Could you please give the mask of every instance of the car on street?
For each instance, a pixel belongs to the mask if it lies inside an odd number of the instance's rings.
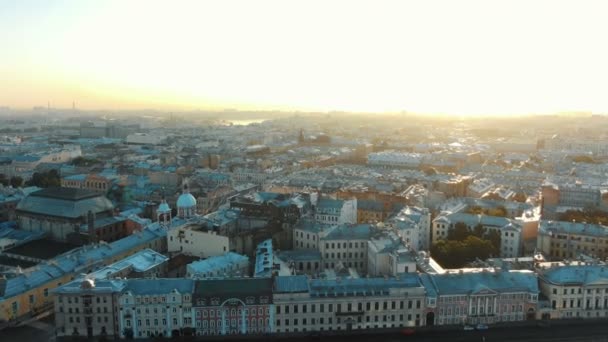
[[[475,327],[474,327],[470,325],[464,325],[464,327],[463,327],[465,331],[471,331],[475,330]]]
[[[411,328],[406,328],[401,331],[401,334],[406,336],[410,336],[415,334],[415,330]]]
[[[483,324],[477,324],[475,328],[477,330],[487,330],[490,328],[487,325]]]

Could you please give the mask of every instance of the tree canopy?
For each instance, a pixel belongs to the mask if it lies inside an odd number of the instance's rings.
[[[26,182],[26,186],[35,186],[43,188],[52,187],[60,187],[61,183],[59,174],[57,170],[53,169],[45,172],[35,172],[30,180]]]
[[[447,239],[436,242],[431,248],[431,254],[436,261],[444,267],[451,268],[457,268],[462,267],[476,259],[485,259],[498,256],[500,252],[500,232],[493,230],[488,230],[481,225],[477,225],[471,229],[467,227],[463,222],[458,222],[448,233]]]
[[[483,208],[479,206],[471,206],[465,210],[466,213],[478,215],[485,215],[492,216],[507,217],[508,215],[506,208],[503,206],[499,206],[495,208]]]
[[[583,211],[575,210],[569,210],[559,215],[558,220],[572,222],[572,221],[579,222],[584,222],[594,224],[608,225],[608,213],[600,210],[592,209],[581,210]]]

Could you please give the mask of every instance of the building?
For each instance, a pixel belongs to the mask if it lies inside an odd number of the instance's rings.
[[[103,174],[78,174],[74,175],[71,175],[61,178],[61,186],[66,188],[70,188],[83,189],[103,193],[107,193],[116,179],[119,177],[115,175]]]
[[[535,319],[538,308],[539,293],[538,280],[536,274],[531,271],[512,271],[493,269],[453,270],[437,274],[421,274],[423,283],[427,291],[426,325],[481,324],[493,324],[501,322],[508,322],[530,320]]]
[[[383,222],[387,217],[389,213],[385,211],[385,207],[384,203],[378,201],[364,200],[357,200],[357,223],[372,223]]]
[[[340,268],[353,268],[365,275],[367,268],[367,244],[372,232],[372,225],[366,224],[350,225],[352,224],[334,225],[321,224],[307,220],[301,220],[294,228],[294,250],[312,250],[320,252],[321,256],[321,270]]]
[[[177,207],[177,216],[181,218],[188,219],[194,217],[196,214],[197,206],[197,202],[195,197],[190,193],[187,185],[184,185],[184,189],[182,194],[178,197],[176,205]]]
[[[201,335],[236,335],[265,334],[273,331],[274,319],[274,308],[272,302],[273,278],[241,278],[239,279],[210,279],[196,282],[193,297],[197,333]]]
[[[426,208],[407,206],[390,218],[386,224],[396,230],[404,243],[414,250],[429,250],[431,245],[431,216],[430,211]]]
[[[17,189],[10,187],[4,187],[0,184],[0,222],[11,221],[16,221],[16,216],[15,212],[18,204],[22,199],[31,193],[40,190],[40,188],[36,187],[17,188]]]
[[[46,188],[32,193],[25,197],[17,206],[15,211],[19,227],[25,230],[46,232],[53,240],[66,241],[70,240],[79,241],[81,234],[88,235],[88,240],[114,240],[127,234],[123,229],[121,219],[114,220],[114,208],[112,204],[105,196],[100,193],[81,189],[65,188]],[[99,230],[105,226],[106,230]]]
[[[317,222],[324,224],[331,224],[335,225],[342,224],[357,224],[357,199],[345,200],[337,200],[326,198],[320,198],[314,205],[314,216]]]
[[[187,265],[187,272],[186,277],[196,279],[219,277],[241,277],[249,274],[249,257],[230,252],[223,255],[211,257],[207,259],[196,261]]]
[[[602,225],[583,223],[559,221],[541,220],[538,227],[537,246],[537,250],[550,258],[560,260],[568,258],[571,259],[577,259],[580,254],[589,255],[603,260],[608,257],[608,227]]]
[[[17,323],[31,317],[51,310],[53,304],[50,291],[73,280],[83,273],[91,273],[105,266],[121,260],[141,250],[149,248],[159,252],[166,252],[166,231],[156,226],[150,226],[141,231],[111,243],[100,243],[81,247],[24,270],[12,272],[5,272],[0,283],[0,329]]]
[[[192,295],[194,291],[194,281],[190,279],[156,279],[152,280],[142,279],[130,279],[125,281],[125,286],[121,290],[118,302],[120,306],[120,310],[116,316],[121,338],[177,337],[195,334],[194,321],[194,312],[192,308]]]
[[[543,319],[604,318],[608,316],[608,270],[605,265],[580,264],[559,264],[547,263],[547,267],[543,266],[538,270],[540,288],[542,293],[547,299],[549,306],[547,312],[543,315]]]
[[[587,185],[578,182],[574,184],[557,184],[546,182],[541,186],[541,211],[544,219],[557,219],[559,212],[571,209],[584,209],[591,208],[604,210],[608,209],[608,190],[602,187]]]
[[[161,276],[166,273],[167,262],[168,258],[150,249],[144,249],[116,263],[107,266],[76,280],[70,282],[52,291],[54,295],[54,303],[55,321],[58,336],[85,336],[89,338],[96,336],[103,336],[113,338],[117,338],[121,335],[115,320],[119,312],[118,293],[125,288],[125,282],[121,282],[119,278],[132,277],[139,277],[143,278]]]
[[[387,166],[392,167],[400,167],[416,169],[419,168],[422,162],[422,155],[415,153],[402,152],[390,151],[383,151],[381,152],[375,152],[368,154],[368,164],[371,165]]]
[[[55,297],[54,301],[56,333],[58,337],[68,336],[92,338],[97,336],[114,339],[120,336],[120,331],[115,319],[118,315],[119,309],[118,295],[125,287],[125,282],[121,280],[107,279],[96,280],[92,279],[83,279],[63,286],[53,291]]]
[[[129,134],[126,138],[126,143],[132,145],[163,145],[167,142],[167,137],[157,134],[138,133]]]
[[[230,238],[225,235],[220,235],[220,231],[209,225],[204,222],[199,223],[189,223],[172,229],[167,232],[167,238],[168,250],[170,253],[183,254],[205,258],[224,255],[226,253],[233,250],[230,245]]]
[[[368,242],[367,263],[367,275],[374,277],[389,276],[396,276],[403,273],[416,272],[415,252],[409,250],[404,244],[400,237],[395,233],[391,231],[383,231],[373,235]]]
[[[380,278],[310,279],[306,276],[279,276],[274,279],[273,299],[275,310],[274,333],[338,331],[347,331],[386,328],[411,327],[424,325],[424,315],[425,291],[417,274],[407,274],[394,278]]]
[[[477,226],[481,226],[487,230],[494,230],[499,232],[501,236],[500,247],[500,257],[509,258],[521,256],[521,251],[523,250],[522,229],[520,222],[502,217],[485,215],[479,215],[464,213],[443,213],[433,220],[433,234],[432,239],[433,243],[440,240],[447,239],[449,231],[453,229],[457,223],[464,223],[471,231]]]

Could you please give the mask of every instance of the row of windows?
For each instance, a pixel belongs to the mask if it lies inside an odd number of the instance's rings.
[[[337,249],[343,248],[341,249],[352,248],[367,248],[367,242],[348,242],[348,244],[345,242],[341,243],[343,244],[339,243],[325,243],[325,249],[334,249],[339,248]]]
[[[600,294],[605,293],[603,294],[608,294],[608,288],[602,289],[597,288],[599,289],[587,289],[585,293],[590,294],[596,293],[594,294]],[[570,294],[575,294],[575,291],[579,294],[582,294],[582,288],[579,287],[578,289],[572,288],[570,288]],[[557,294],[558,292],[557,288],[553,288],[552,291],[553,294]],[[569,289],[565,288],[563,290],[563,294],[566,295],[568,294],[568,290]]]
[[[223,311],[219,309],[217,310],[211,309],[209,310],[197,310],[196,314],[197,318],[203,317],[215,317],[217,312],[217,317],[221,317]],[[249,314],[254,315],[265,315],[263,314],[269,315],[270,311],[267,306],[264,311],[264,308],[257,309],[255,308],[248,309],[244,309],[244,315],[249,316]],[[225,313],[230,315],[228,316],[241,316],[243,313],[243,309],[232,309],[229,313],[227,309]]]
[[[341,258],[341,254],[340,253],[336,253],[330,252],[332,253],[325,253],[325,258],[328,259]],[[353,252],[348,252],[348,258],[353,258],[353,254],[354,256],[354,258],[365,258],[365,257],[363,252],[357,253],[358,252],[352,253]],[[342,253],[342,258],[347,258],[347,253],[345,252]]]
[[[151,322],[155,323],[154,324],[153,326],[158,326],[159,322],[162,322],[162,325],[165,326],[167,325],[167,320],[168,319],[164,318],[160,320],[158,319],[152,319],[154,320],[148,319],[143,320],[139,319],[137,321],[137,325],[138,327],[142,326],[142,322],[145,323],[146,327],[150,326]],[[193,320],[189,317],[184,317],[182,321],[184,326],[185,325],[191,325],[192,321]],[[131,328],[132,323],[130,319],[126,319],[125,324],[127,328]],[[177,317],[172,319],[173,326],[177,326],[178,325],[178,321]]]
[[[421,307],[421,300],[412,300],[404,301],[399,301],[370,302],[362,303],[355,303],[356,306],[351,303],[336,303],[335,308],[337,312],[351,312],[355,311],[358,312],[375,310],[373,311],[388,310],[405,309],[406,305],[409,310],[413,308],[420,309]],[[292,313],[296,314],[300,312],[305,313],[309,312],[316,313],[318,307],[318,312],[323,313],[327,307],[327,312],[334,312],[334,303],[330,303],[326,304],[322,303],[321,304],[281,305],[276,305],[276,314],[281,314],[281,312],[288,314]]]
[[[153,308],[145,308],[143,311],[145,314],[149,314],[152,312],[153,314],[157,314],[160,308],[160,310],[163,314],[167,312],[165,307],[155,307]],[[190,307],[187,307],[183,308],[183,313],[189,313],[191,309]],[[137,314],[141,314],[142,310],[141,308],[137,308],[136,310]],[[177,308],[173,306],[172,311],[174,314],[177,313]]]
[[[264,319],[262,318],[255,319],[255,318],[251,319],[247,318],[245,322],[246,327],[267,327],[269,324],[269,318]],[[197,321],[195,325],[199,328],[207,329],[208,327],[212,328],[212,329],[216,327],[221,328],[222,324],[222,320],[212,320],[208,321]],[[225,320],[229,326],[237,326],[241,327],[244,320],[238,319]]]
[[[358,262],[360,263],[354,262],[349,262],[351,261],[343,263],[346,267],[358,267],[362,269],[365,267],[365,263],[363,262]],[[325,266],[325,268],[328,269],[334,269],[335,267],[335,263],[327,263],[326,261]]]
[[[69,306],[67,311],[69,314],[76,313],[76,314],[80,313],[78,307],[74,308],[74,310],[70,307]],[[59,312],[63,313],[64,312],[64,308],[63,306],[59,306]],[[108,313],[108,309],[107,307],[103,307],[103,313]],[[101,313],[101,307],[97,307],[96,310],[97,313]],[[92,313],[92,309],[90,312]],[[87,310],[86,308],[85,311]]]
[[[329,324],[334,324],[334,317],[328,317],[327,320],[323,317],[317,318],[311,318],[309,321],[306,317],[301,319],[296,318],[290,319],[276,320],[276,327],[283,327],[304,325]],[[365,316],[365,323],[392,322],[404,322],[405,314],[394,315],[385,315]],[[351,318],[342,319],[341,317],[336,317],[336,323],[341,324],[349,322],[352,323],[363,323],[363,316],[358,316],[354,322]],[[407,321],[409,322],[413,321],[413,314],[407,314]],[[417,325],[420,319],[420,314],[416,314],[415,317]]]
[[[585,309],[599,309],[608,308],[608,298],[604,298],[602,307],[602,302],[598,297],[593,301],[587,298],[586,302]],[[572,300],[563,300],[561,308],[581,308],[582,302],[580,299],[576,300],[570,299]],[[555,309],[557,308],[557,304],[556,300],[552,300],[552,308]]]

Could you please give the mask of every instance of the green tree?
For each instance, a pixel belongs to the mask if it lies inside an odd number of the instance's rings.
[[[23,184],[23,178],[19,176],[12,176],[10,180],[10,184],[13,188],[17,188],[22,186]]]
[[[470,229],[467,226],[467,225],[462,222],[459,222],[454,225],[454,228],[449,230],[448,233],[447,240],[460,241],[462,241],[466,239],[471,233]]]
[[[490,241],[497,253],[495,254],[499,254],[501,241],[501,234],[499,230],[491,230],[486,233],[486,234],[484,238],[489,241]]]
[[[484,237],[486,233],[486,229],[481,224],[477,224],[473,229],[471,233],[471,235],[476,237],[478,238],[482,238]]]
[[[35,172],[30,180],[26,182],[26,185],[31,186],[35,186],[43,188],[52,187],[60,187],[61,183],[59,174],[57,170],[52,169],[46,172]]]
[[[2,174],[0,174],[0,184],[2,184],[4,186],[8,186],[9,184],[9,179],[7,179],[6,175]]]

